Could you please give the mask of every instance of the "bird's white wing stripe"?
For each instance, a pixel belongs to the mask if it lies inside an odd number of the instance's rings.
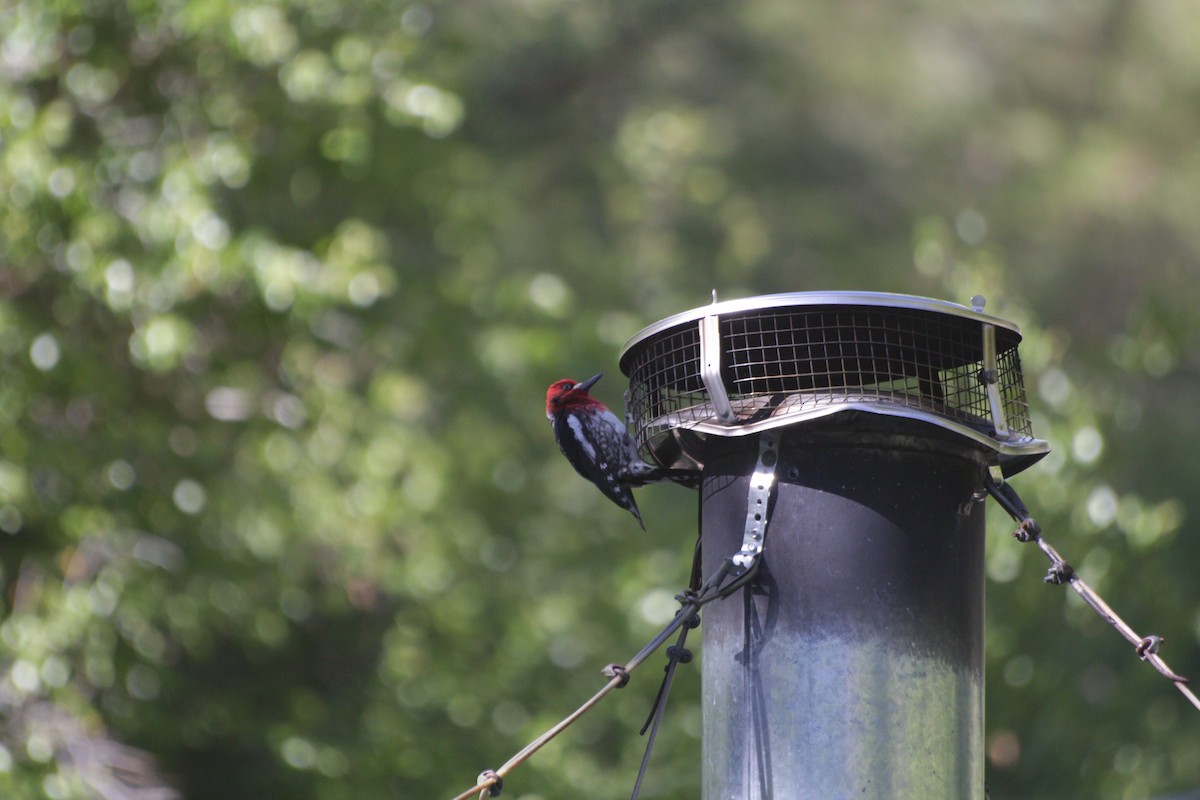
[[[590,441],[583,428],[583,424],[578,416],[570,413],[567,417],[567,421],[576,440],[584,450],[589,458],[594,461],[596,460],[596,453],[593,445]]]

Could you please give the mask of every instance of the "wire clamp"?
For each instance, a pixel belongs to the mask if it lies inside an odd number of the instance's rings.
[[[1152,634],[1143,638],[1138,644],[1135,649],[1137,654],[1142,660],[1146,660],[1149,655],[1156,655],[1160,652],[1161,645],[1164,640],[1161,636]]]
[[[617,688],[624,688],[628,683],[630,679],[630,675],[627,669],[619,664],[613,663],[603,667],[602,674],[610,678],[619,678],[621,681],[617,684]]]
[[[1013,531],[1013,537],[1018,541],[1022,543],[1027,543],[1033,541],[1037,541],[1041,535],[1041,529],[1037,522],[1033,518],[1027,517],[1020,521],[1018,528]]]
[[[666,655],[670,661],[677,661],[682,664],[689,664],[693,659],[693,653],[688,648],[676,645],[672,645],[667,648]]]
[[[1074,569],[1066,562],[1052,564],[1048,569],[1046,574],[1043,579],[1045,583],[1053,585],[1060,585],[1070,582],[1074,574]]]
[[[483,771],[477,778],[477,785],[483,785],[487,793],[488,797],[494,798],[500,796],[503,785],[503,778],[494,770],[489,769]]]

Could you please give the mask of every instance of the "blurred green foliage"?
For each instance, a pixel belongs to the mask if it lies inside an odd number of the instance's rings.
[[[720,296],[821,289],[904,291],[962,301],[981,291],[993,312],[1021,323],[1036,429],[1056,452],[1016,482],[1056,544],[1138,630],[1165,634],[1170,664],[1200,675],[1200,496],[1196,492],[1200,241],[1200,41],[1188,7],[1180,3],[953,4],[523,0],[465,2],[2,0],[0,12],[0,792],[5,798],[163,798],[165,785],[187,798],[432,798],[453,796],[595,691],[601,665],[631,655],[663,620],[685,579],[695,523],[694,497],[678,486],[643,490],[647,536],[561,462],[542,414],[543,387],[555,378],[609,371],[600,394],[619,403],[616,353],[640,326]],[[1200,785],[1200,736],[1190,706],[1069,593],[1043,587],[1041,554],[1008,540],[1009,522],[996,512],[989,533],[988,769],[993,798],[1139,798]],[[656,677],[640,677],[509,779],[513,797],[620,796],[631,787]],[[698,796],[699,689],[684,670],[643,797]]]

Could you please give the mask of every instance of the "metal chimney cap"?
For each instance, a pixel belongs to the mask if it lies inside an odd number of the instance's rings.
[[[982,312],[986,300],[977,295],[970,306],[912,295],[846,291],[774,294],[713,303],[666,318],[638,332],[624,345],[619,366],[630,381],[625,410],[635,429],[634,438],[646,460],[677,471],[699,470],[705,460],[708,437],[739,437],[782,426],[814,422],[839,412],[865,412],[928,423],[962,436],[989,450],[1008,475],[1018,471],[1049,452],[1048,444],[1034,437],[1017,349],[1022,337],[1016,324]]]
[[[950,314],[1007,329],[1019,335],[1021,330],[1016,324],[953,302],[913,295],[876,292],[842,291],[824,291],[820,292],[798,292],[763,295],[716,302],[673,315],[644,328],[628,339],[622,349],[620,359],[621,370],[627,374],[627,356],[638,343],[668,329],[712,315],[720,316],[781,307],[810,306],[876,306],[922,310]]]

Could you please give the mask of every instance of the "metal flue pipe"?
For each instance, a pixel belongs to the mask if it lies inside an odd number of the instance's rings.
[[[983,508],[972,500],[986,465],[978,448],[909,431],[854,430],[850,429],[787,433],[782,438],[766,543],[757,581],[706,609],[703,630],[703,797],[707,800],[756,800],[772,798],[982,798],[983,792]],[[706,575],[741,544],[751,450],[733,445],[711,455],[703,474],[701,522]]]

